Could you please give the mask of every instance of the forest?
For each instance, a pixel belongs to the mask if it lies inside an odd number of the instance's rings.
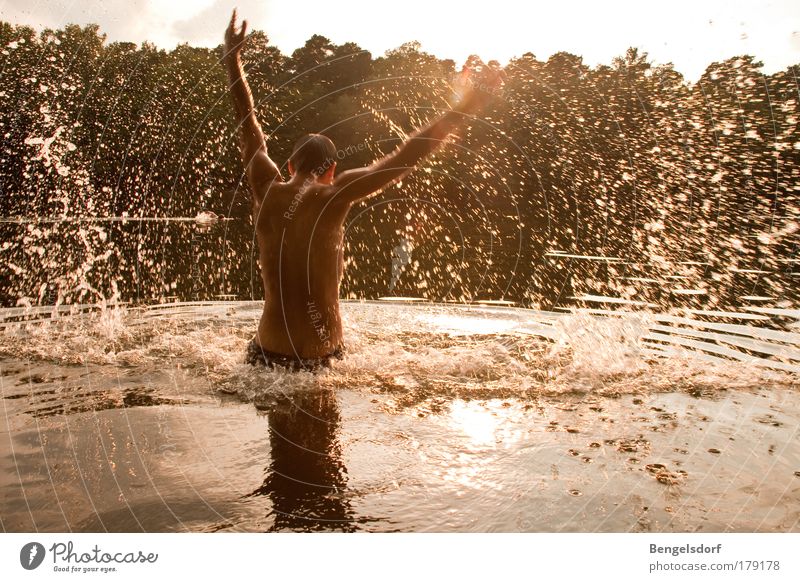
[[[563,51],[542,60],[527,52],[505,64],[506,84],[496,101],[418,171],[353,210],[347,229],[343,298],[365,299],[397,294],[439,301],[504,300],[548,310],[596,296],[618,298],[632,305],[728,307],[767,298],[776,303],[795,301],[800,184],[800,89],[797,65],[767,76],[755,56],[740,55],[709,64],[699,81],[689,82],[670,64],[652,64],[645,53],[633,48],[606,65],[588,67],[580,57]],[[257,299],[261,296],[247,189],[220,47],[160,49],[151,44],[108,43],[97,25],[40,31],[0,21],[0,300],[5,306],[119,300],[143,303],[165,300]],[[456,63],[426,53],[414,41],[375,56],[353,43],[336,44],[317,34],[290,55],[282,54],[262,31],[253,31],[244,52],[245,66],[272,158],[283,167],[295,139],[310,131],[328,135],[339,148],[337,171],[364,165],[395,148],[407,134],[450,106]],[[191,218],[206,210],[229,219],[210,226],[160,219]]]

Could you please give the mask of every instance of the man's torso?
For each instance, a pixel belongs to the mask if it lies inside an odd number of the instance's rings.
[[[260,204],[254,204],[253,215],[259,250],[259,260],[265,296],[265,305],[258,329],[258,342],[265,350],[302,358],[321,358],[342,347],[342,329],[338,303],[339,285],[343,270],[343,242],[344,224],[349,207],[337,202],[330,187],[317,183],[299,185],[288,182],[274,184],[266,193]]]

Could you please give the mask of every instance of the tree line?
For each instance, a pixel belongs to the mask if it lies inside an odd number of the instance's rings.
[[[372,298],[387,294],[389,279],[398,279],[392,293],[446,300],[504,299],[547,309],[593,293],[658,304],[693,302],[720,308],[759,295],[794,301],[800,164],[798,65],[767,76],[755,57],[745,55],[710,64],[698,82],[690,83],[670,64],[652,64],[644,53],[632,48],[609,64],[589,68],[579,56],[560,51],[544,61],[527,52],[506,64],[507,82],[495,102],[420,170],[354,210],[348,225],[345,297]],[[94,301],[101,297],[150,302],[170,295],[189,300],[229,295],[242,299],[260,297],[247,195],[220,48],[180,46],[168,51],[147,43],[107,42],[97,25],[41,31],[0,21],[0,212],[2,240],[2,304]],[[413,41],[377,57],[353,43],[336,44],[318,34],[286,56],[260,30],[248,37],[244,61],[272,157],[283,165],[296,138],[307,132],[325,133],[338,145],[338,170],[364,165],[390,151],[412,130],[450,106],[456,64],[425,52]],[[204,232],[191,223],[62,221],[57,218],[192,217],[204,209],[233,219]],[[399,279],[392,272],[393,248],[411,249]]]

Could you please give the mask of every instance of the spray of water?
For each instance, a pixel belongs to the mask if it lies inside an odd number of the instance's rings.
[[[534,396],[567,392],[620,393],[679,386],[752,385],[765,379],[783,384],[797,369],[796,266],[800,157],[796,131],[800,112],[795,68],[766,77],[753,57],[742,57],[712,64],[698,83],[688,83],[669,66],[657,66],[633,49],[607,67],[590,68],[573,55],[558,53],[544,63],[527,54],[508,63],[506,87],[493,105],[420,170],[353,211],[347,226],[344,296],[371,300],[387,294],[444,302],[491,300],[566,313],[544,317],[541,311],[514,314],[509,329],[492,320],[484,334],[474,317],[462,331],[421,325],[423,312],[406,307],[397,318],[383,307],[348,306],[349,356],[324,375],[260,374],[240,364],[240,353],[255,323],[210,306],[218,321],[201,309],[153,319],[150,306],[166,301],[261,298],[248,203],[222,69],[215,51],[182,46],[167,54],[148,46],[105,45],[94,28],[69,27],[37,36],[27,28],[1,28],[3,97],[0,118],[5,138],[0,170],[4,195],[0,204],[0,298],[6,307],[0,348],[6,356],[102,365],[154,367],[177,361],[207,376],[216,388],[256,399],[271,392],[318,383],[370,386],[426,398],[433,394]],[[296,135],[314,130],[329,133],[340,146],[339,170],[365,164],[395,147],[411,130],[447,107],[455,67],[410,43],[377,60],[349,45],[337,46],[319,37],[288,59],[256,35],[248,70],[274,158],[284,160]]]

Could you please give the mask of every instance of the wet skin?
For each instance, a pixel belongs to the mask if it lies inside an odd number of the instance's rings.
[[[240,57],[245,44],[246,20],[237,31],[235,10],[225,35],[225,63],[239,126],[243,161],[252,194],[252,206],[265,299],[264,307],[255,339],[264,350],[301,359],[325,357],[343,347],[343,337],[339,305],[339,287],[343,272],[343,241],[345,220],[353,204],[376,194],[385,187],[402,178],[432,152],[443,144],[450,133],[489,103],[502,82],[501,73],[495,69],[485,68],[477,80],[464,84],[463,95],[458,105],[412,135],[392,153],[366,167],[345,171],[335,176],[336,164],[332,163],[321,175],[295,173],[292,164],[287,164],[291,178],[285,182],[277,165],[268,155],[266,141],[255,114],[253,97],[246,80]]]

